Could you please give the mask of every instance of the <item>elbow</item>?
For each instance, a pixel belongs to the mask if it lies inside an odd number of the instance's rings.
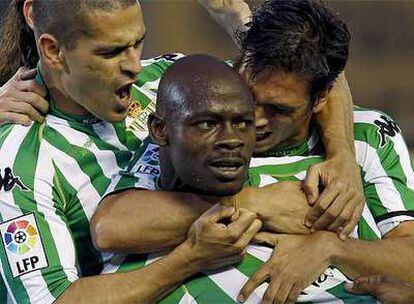
[[[113,230],[112,225],[104,219],[98,218],[100,217],[93,215],[90,225],[90,230],[91,238],[95,248],[100,251],[105,252],[110,251],[114,251],[115,244],[114,240],[116,237]]]

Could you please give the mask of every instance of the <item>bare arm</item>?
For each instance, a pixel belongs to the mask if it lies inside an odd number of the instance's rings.
[[[282,182],[260,188],[246,188],[235,197],[222,199],[201,197],[191,193],[139,190],[134,189],[111,195],[104,198],[91,220],[91,233],[95,246],[102,251],[129,252],[139,253],[164,250],[176,246],[184,240],[191,224],[206,210],[211,206],[211,202],[220,202],[224,204],[245,208],[256,213],[266,228],[274,231],[288,233],[308,233],[304,225],[304,218],[309,208],[302,190],[300,183],[288,182]]]
[[[264,296],[264,303],[283,302],[287,300],[294,303],[300,293],[304,289],[313,281],[329,266],[336,267],[349,277],[354,279],[360,276],[378,274],[391,275],[412,283],[414,279],[414,269],[407,265],[414,265],[414,222],[406,222],[401,224],[387,235],[386,239],[375,241],[367,241],[351,239],[343,241],[338,238],[336,234],[322,231],[307,236],[297,235],[279,235],[267,233],[261,233],[256,236],[257,241],[263,242],[277,247],[272,256],[248,281],[241,290],[240,300],[246,300],[253,291],[265,280],[271,280]]]
[[[56,303],[151,303],[166,294],[183,280],[197,272],[184,252],[188,249],[179,247],[164,258],[144,268],[127,273],[119,273],[95,276],[82,278],[74,282],[64,294],[60,297]]]
[[[216,269],[239,261],[242,257],[246,247],[254,236],[261,229],[261,222],[256,219],[256,214],[244,209],[240,209],[236,213],[234,208],[215,205],[208,210],[191,226],[186,241],[180,245],[165,257],[141,269],[125,273],[119,273],[82,278],[74,282],[64,294],[59,299],[57,303],[151,303],[167,294],[183,280],[204,269]],[[222,223],[227,220],[228,226]]]
[[[250,21],[251,17],[251,11],[247,3],[243,0],[198,0],[198,2],[206,8],[210,14],[227,32],[233,39],[237,44],[235,33],[239,30],[243,30],[247,29],[246,24]]]
[[[307,226],[317,230],[343,231],[342,236],[348,235],[356,225],[362,212],[364,201],[363,191],[359,168],[356,163],[355,156],[353,124],[353,100],[344,72],[337,79],[329,93],[327,105],[316,116],[316,121],[319,126],[326,152],[326,161],[322,163],[311,166],[308,170],[304,188],[309,202],[313,207],[307,216]],[[324,190],[319,193],[320,187]]]
[[[414,222],[404,222],[386,235],[385,239],[371,242],[351,239],[343,241],[335,241],[334,245],[336,249],[332,259],[335,266],[349,276],[353,278],[361,276],[373,275],[379,273],[396,277],[409,282],[414,283],[414,269],[407,265],[414,265]]]

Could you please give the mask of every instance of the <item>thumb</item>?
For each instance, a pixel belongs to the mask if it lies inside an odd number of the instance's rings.
[[[253,242],[261,244],[267,244],[271,246],[275,246],[279,243],[281,238],[284,235],[265,232],[260,232],[256,234],[253,239]]]
[[[308,204],[311,206],[313,206],[317,200],[319,196],[319,182],[320,178],[319,175],[319,171],[317,167],[313,165],[309,167],[307,171],[307,175],[303,185],[303,190],[307,198]]]

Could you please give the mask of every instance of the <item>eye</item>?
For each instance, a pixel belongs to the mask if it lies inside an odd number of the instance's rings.
[[[242,119],[244,120],[237,121],[234,123],[234,127],[238,129],[245,129],[251,126],[252,126],[253,122],[253,120],[246,119]]]
[[[214,128],[215,126],[215,122],[211,120],[207,121],[203,121],[198,123],[197,126],[199,129],[206,130],[210,130]]]
[[[120,48],[118,48],[112,51],[106,52],[100,54],[101,56],[107,59],[113,58],[120,54],[123,50]]]

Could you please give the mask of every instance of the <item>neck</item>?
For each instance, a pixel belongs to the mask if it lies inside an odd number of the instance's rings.
[[[59,76],[50,70],[45,66],[41,64],[39,70],[53,102],[52,106],[57,110],[69,115],[83,116],[90,115],[88,111],[72,99],[66,93],[63,86],[59,80]]]

